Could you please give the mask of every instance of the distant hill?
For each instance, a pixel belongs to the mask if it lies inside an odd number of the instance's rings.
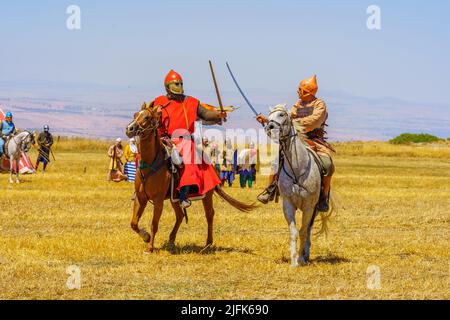
[[[3,109],[12,110],[15,114],[15,121],[19,127],[38,130],[45,124],[49,124],[54,132],[65,135],[105,138],[123,137],[125,127],[131,120],[132,114],[139,108],[143,101],[148,101],[164,92],[164,88],[155,87],[151,88],[120,86],[106,86],[90,84],[68,84],[33,82],[26,83],[0,82],[0,104]],[[326,100],[329,110],[329,136],[331,141],[366,140],[388,140],[404,132],[418,133],[425,132],[444,138],[450,136],[450,105],[417,103],[394,98],[371,98],[359,97],[343,92],[321,90],[318,95]],[[241,107],[234,112],[224,128],[259,128],[252,113],[238,93],[234,91],[223,91],[222,97],[225,104]],[[259,112],[267,114],[269,106],[273,106],[279,103],[287,103],[289,108],[296,100],[296,90],[288,93],[276,92],[260,89],[246,90],[247,95]],[[218,104],[213,89],[202,91],[194,90],[188,93],[210,104]]]

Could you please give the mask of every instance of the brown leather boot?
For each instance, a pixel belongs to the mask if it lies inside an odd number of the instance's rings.
[[[317,207],[319,212],[328,212],[330,208],[329,207],[329,195],[325,195],[324,191],[323,193],[322,191],[321,193],[318,205]]]
[[[262,193],[258,195],[257,200],[264,204],[268,204],[270,202],[274,200],[277,192],[277,185],[276,183],[272,183],[270,186],[265,189]]]
[[[329,207],[329,200],[331,185],[331,181],[332,177],[331,176],[327,176],[322,178],[322,185],[321,192],[318,205],[317,207],[320,212],[328,212],[330,208]]]

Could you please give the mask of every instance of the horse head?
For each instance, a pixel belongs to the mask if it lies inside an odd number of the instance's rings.
[[[272,139],[277,139],[282,142],[285,139],[291,134],[293,125],[292,126],[292,121],[289,113],[286,108],[286,104],[280,104],[270,109],[270,113],[268,119],[268,123],[265,129],[268,136]]]
[[[132,122],[127,126],[126,131],[126,135],[130,138],[138,136],[142,138],[148,134],[154,133],[158,129],[161,117],[161,108],[159,107],[150,109],[148,108],[143,109],[140,111],[134,114],[134,118]]]
[[[19,144],[20,146],[20,151],[24,153],[28,153],[32,145],[35,145],[36,141],[35,140],[35,133],[32,133],[28,131],[25,131],[21,134],[23,134],[23,137],[21,137],[21,140]]]

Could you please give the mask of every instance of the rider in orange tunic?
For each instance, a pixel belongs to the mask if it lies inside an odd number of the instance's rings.
[[[153,105],[156,107],[161,107],[161,125],[160,130],[161,136],[169,136],[175,144],[179,152],[183,159],[183,167],[181,171],[181,177],[178,189],[180,196],[180,203],[183,208],[188,208],[191,204],[188,198],[189,193],[203,195],[217,186],[221,184],[221,182],[212,166],[204,161],[202,155],[198,156],[193,137],[195,126],[195,122],[198,118],[202,120],[220,124],[226,119],[226,113],[209,110],[200,105],[199,100],[189,96],[184,96],[183,81],[179,74],[171,69],[165,80],[165,84],[167,95],[156,98]]]

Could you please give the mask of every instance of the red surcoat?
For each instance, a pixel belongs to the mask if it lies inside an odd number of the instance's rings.
[[[195,156],[195,144],[192,136],[195,129],[195,122],[197,119],[197,110],[199,105],[199,101],[192,97],[187,96],[183,102],[168,99],[166,96],[160,96],[153,101],[155,107],[160,105],[162,114],[160,131],[161,135],[167,134],[171,137],[183,159],[184,165],[181,174],[181,179],[177,190],[185,186],[197,186],[199,195],[203,195],[221,183],[214,169],[210,164],[206,164],[200,155]]]

